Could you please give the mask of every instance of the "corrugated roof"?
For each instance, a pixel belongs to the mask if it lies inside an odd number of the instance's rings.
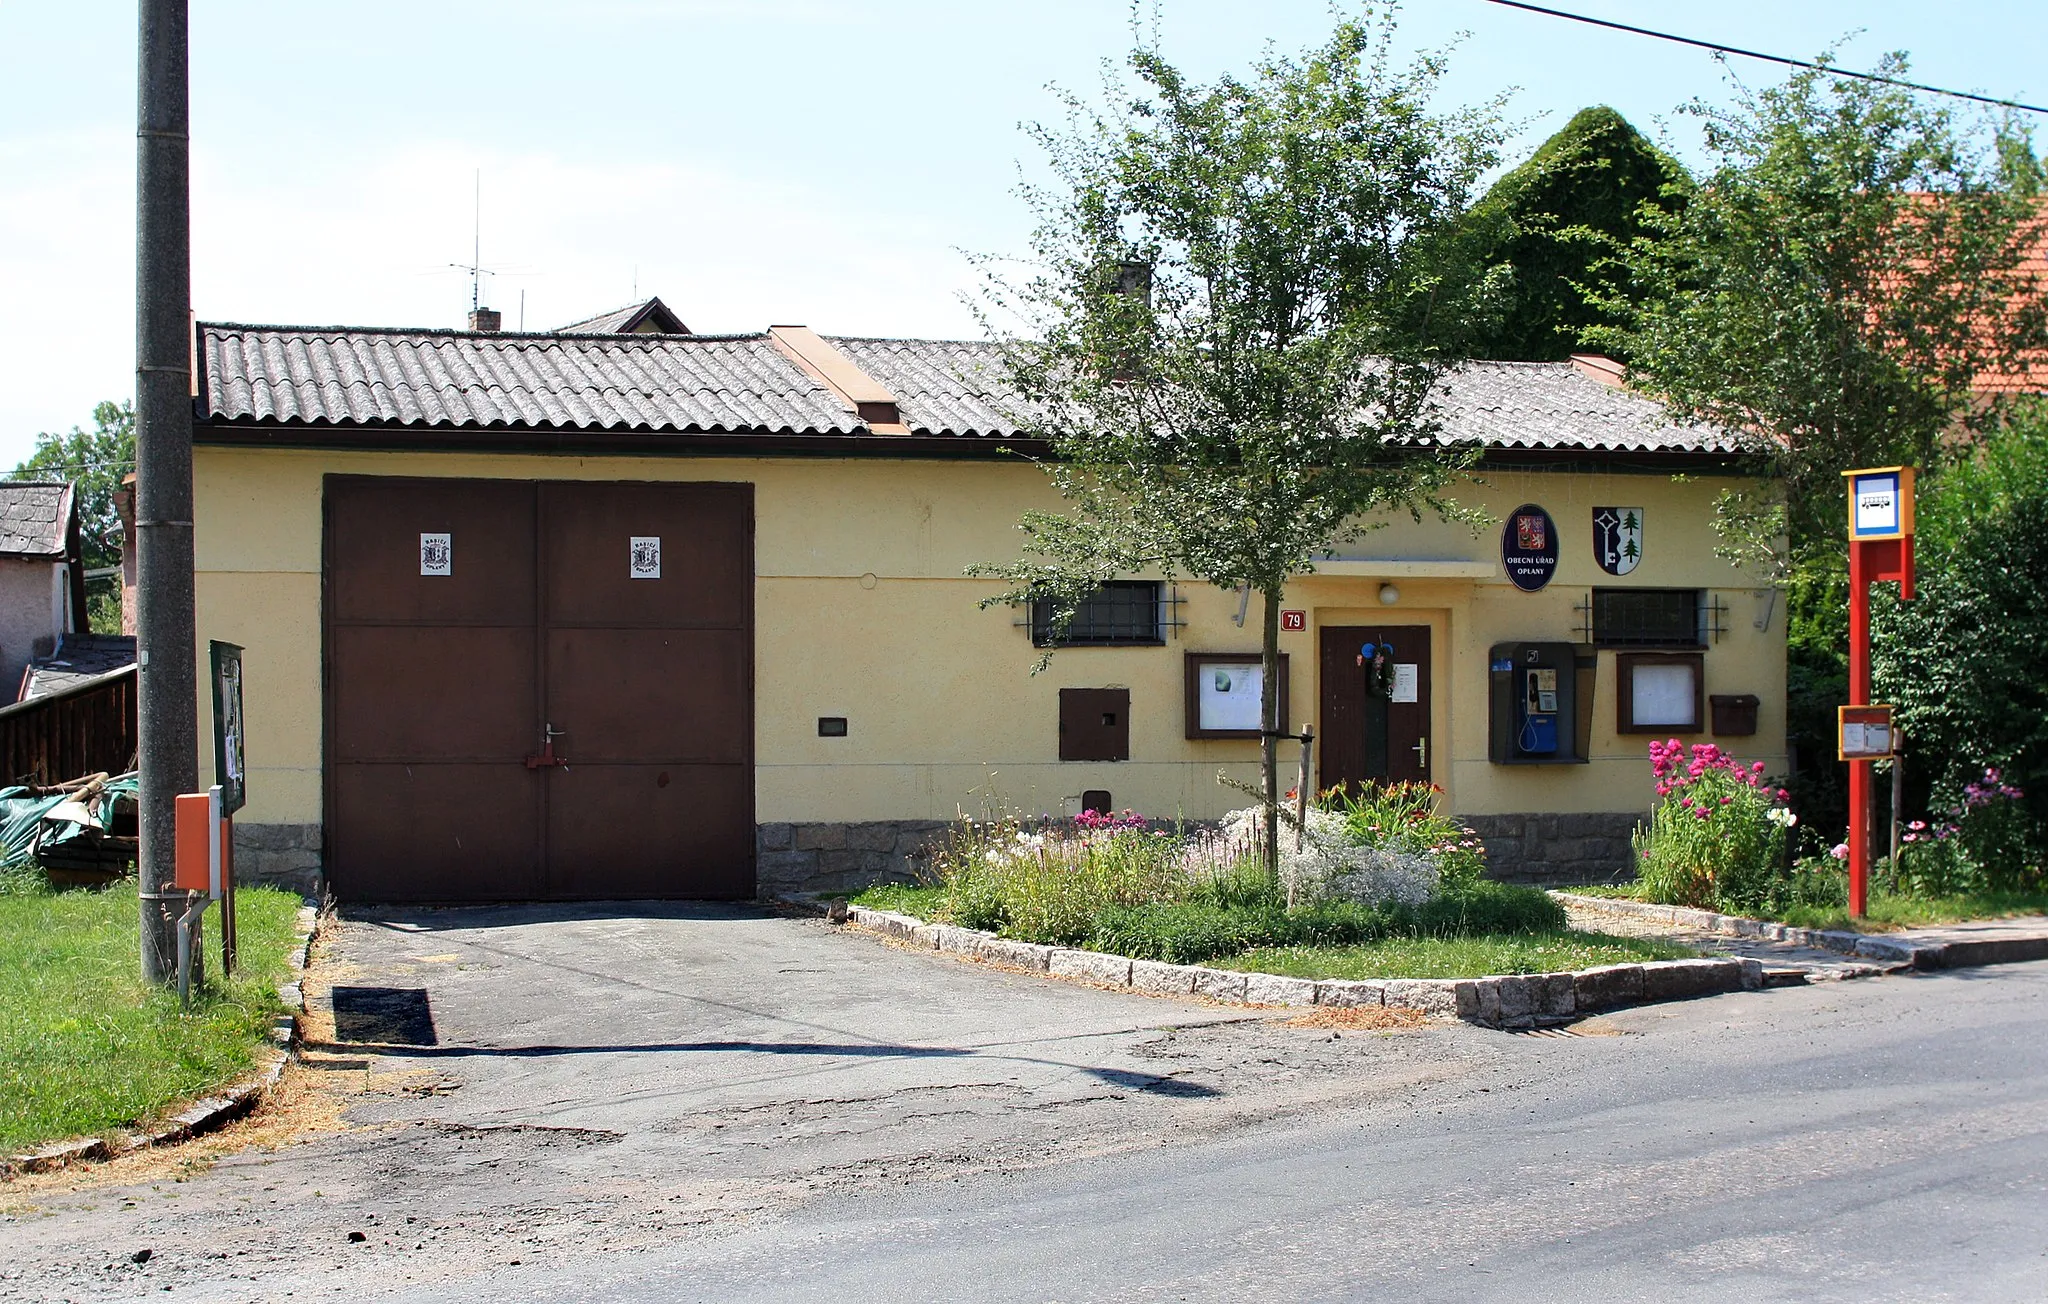
[[[66,554],[73,493],[72,485],[64,482],[0,482],[0,556],[63,558]]]
[[[202,324],[203,416],[221,423],[445,429],[531,428],[553,430],[761,435],[855,435],[869,430],[848,406],[760,335],[732,336],[515,334]],[[1472,362],[1452,370],[1441,394],[1445,439],[1508,449],[1733,453],[1743,446],[1734,434],[1716,428],[1673,424],[1660,403],[1601,383],[1565,363]],[[1005,390],[1000,345],[989,342],[828,337],[828,342],[896,397],[903,422],[919,437],[1018,438],[1024,406]]]
[[[556,329],[556,334],[601,334],[634,332],[644,325],[652,325],[653,333],[690,334],[688,327],[656,296],[644,301],[633,303]]]
[[[99,635],[75,632],[60,635],[57,651],[50,656],[31,659],[26,670],[20,700],[24,701],[50,694],[133,665],[136,659],[136,640],[133,636]]]
[[[748,433],[853,434],[864,427],[835,397],[776,351],[765,336],[554,335],[204,324],[202,328],[203,415],[222,421],[311,425],[458,428],[536,427],[554,429]]]
[[[1017,433],[1020,404],[1003,385],[1001,346],[990,342],[836,337],[825,338],[895,396],[904,422],[916,434],[1011,437]]]
[[[1745,448],[1737,434],[1716,427],[1674,423],[1662,405],[1634,391],[1608,386],[1581,373],[1569,363],[1476,361],[1463,364],[1449,373],[1439,398],[1445,442],[1472,442],[1502,448],[1735,453]]]

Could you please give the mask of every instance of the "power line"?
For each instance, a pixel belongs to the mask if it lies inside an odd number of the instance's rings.
[[[1948,89],[1811,61],[1770,54],[1544,7],[1519,0],[1486,0],[1495,4],[1590,25],[1654,38],[1712,51],[1821,72],[1827,75],[1861,80],[2039,114],[2048,115],[2048,108],[1974,93]]]

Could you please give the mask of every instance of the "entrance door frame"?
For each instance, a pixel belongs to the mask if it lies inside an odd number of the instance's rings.
[[[1308,656],[1314,679],[1312,691],[1319,739],[1327,736],[1323,712],[1323,689],[1320,651],[1324,628],[1347,626],[1420,626],[1429,629],[1431,698],[1428,725],[1431,742],[1430,779],[1443,793],[1443,809],[1453,809],[1454,786],[1452,725],[1454,688],[1451,652],[1451,609],[1444,607],[1374,606],[1317,605],[1310,610]],[[1317,785],[1322,787],[1325,782],[1319,771]]]

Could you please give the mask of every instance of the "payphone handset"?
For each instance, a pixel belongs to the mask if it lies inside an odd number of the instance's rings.
[[[1522,690],[1518,698],[1520,726],[1517,732],[1517,749],[1524,754],[1553,754],[1557,751],[1558,671],[1553,667],[1519,667],[1518,672]]]

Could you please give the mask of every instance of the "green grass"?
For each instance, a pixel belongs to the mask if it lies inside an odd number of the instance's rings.
[[[1639,883],[1607,884],[1574,886],[1560,889],[1576,895],[1605,898],[1639,900],[1643,899]]]
[[[72,1136],[100,1134],[152,1118],[168,1107],[223,1085],[251,1067],[273,1017],[283,1011],[274,987],[286,977],[298,896],[254,887],[238,891],[239,967],[225,989],[218,985],[218,909],[207,911],[207,971],[214,985],[195,997],[190,1014],[180,1013],[175,992],[149,990],[139,978],[138,907],[133,879],[101,891],[14,891],[0,894],[0,1152],[11,1153]]]
[[[901,884],[884,884],[869,888],[849,899],[853,904],[872,909],[903,914],[922,919],[929,919],[944,897],[944,889],[934,886],[916,886]]]
[[[1872,893],[1865,918],[1851,921],[1845,908],[1797,908],[1781,912],[1781,922],[1800,927],[1878,932],[1974,920],[2003,918],[2020,915],[2048,914],[2048,892],[2004,892],[1987,891],[1940,897],[1924,897],[1904,894]]]
[[[1866,917],[1852,921],[1844,907],[1793,907],[1782,911],[1765,913],[1760,916],[1798,927],[1876,932],[1977,920],[2048,913],[2048,892],[2008,892],[1986,891],[1937,897],[1879,891],[1872,893]],[[1646,900],[1636,884],[1573,887],[1565,890],[1578,895],[1619,899]]]
[[[1487,934],[1459,937],[1401,937],[1350,947],[1261,947],[1213,962],[1216,967],[1294,977],[1327,979],[1455,978],[1574,970],[1608,964],[1690,958],[1699,952],[1663,942],[1567,930],[1549,933]]]

